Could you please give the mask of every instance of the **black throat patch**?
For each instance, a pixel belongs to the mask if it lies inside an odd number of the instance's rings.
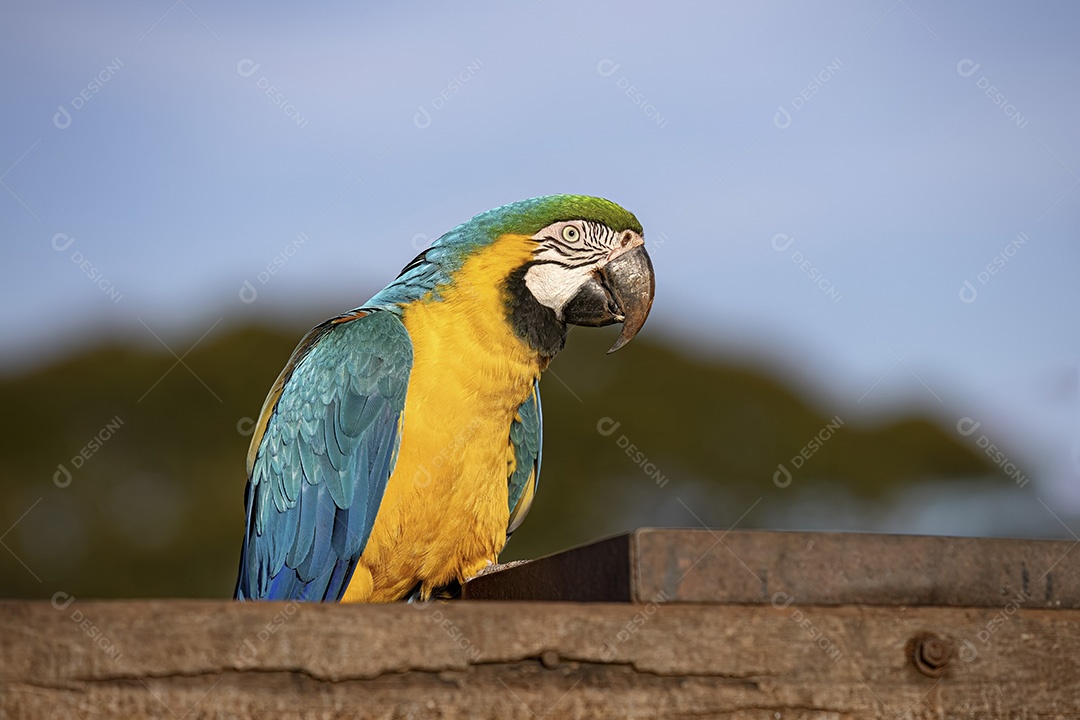
[[[508,320],[518,336],[524,340],[541,355],[551,359],[564,347],[567,331],[565,323],[558,319],[554,311],[538,302],[525,283],[525,275],[534,262],[530,262],[512,272],[507,278],[504,284]]]

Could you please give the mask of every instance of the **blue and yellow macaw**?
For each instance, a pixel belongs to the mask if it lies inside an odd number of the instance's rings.
[[[637,218],[613,202],[589,196],[555,195],[521,201],[483,213],[442,236],[404,268],[398,277],[361,307],[318,325],[301,341],[265,400],[247,456],[246,525],[235,598],[386,603],[407,597],[425,599],[440,588],[471,578],[496,559],[526,514],[536,492],[541,456],[540,374],[564,345],[568,324],[595,326],[624,323],[612,353],[634,337],[647,319],[654,293],[653,271]]]

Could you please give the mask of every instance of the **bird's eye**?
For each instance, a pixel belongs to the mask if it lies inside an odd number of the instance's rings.
[[[571,243],[576,242],[580,239],[580,231],[576,227],[569,225],[564,227],[561,234],[564,241],[571,242]]]

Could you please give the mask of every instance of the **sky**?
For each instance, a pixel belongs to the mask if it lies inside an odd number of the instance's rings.
[[[909,408],[929,412],[979,452],[992,442],[1010,460],[1035,468],[1048,505],[1080,513],[1080,285],[1077,281],[1080,156],[1077,29],[1080,10],[1074,3],[932,3],[910,0],[852,3],[575,3],[559,0],[369,7],[340,2],[318,6],[166,0],[159,3],[8,3],[0,27],[0,50],[6,81],[0,150],[0,234],[11,271],[0,289],[0,372],[16,373],[111,337],[183,350],[243,319],[274,316],[318,322],[315,312],[355,308],[436,236],[483,210],[529,196],[566,192],[608,196],[639,216],[656,269],[658,297],[646,332],[707,353],[735,355],[790,379],[825,411],[875,417]]]

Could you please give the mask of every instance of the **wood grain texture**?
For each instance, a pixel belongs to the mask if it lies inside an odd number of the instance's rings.
[[[1080,716],[1080,610],[1030,609],[1012,601],[998,608],[748,605],[469,602],[368,606],[192,601],[81,601],[60,596],[53,602],[0,602],[0,718],[239,718],[284,717],[337,718],[768,718],[1070,718]],[[913,660],[919,638],[938,637],[949,658],[935,678],[919,672]]]

